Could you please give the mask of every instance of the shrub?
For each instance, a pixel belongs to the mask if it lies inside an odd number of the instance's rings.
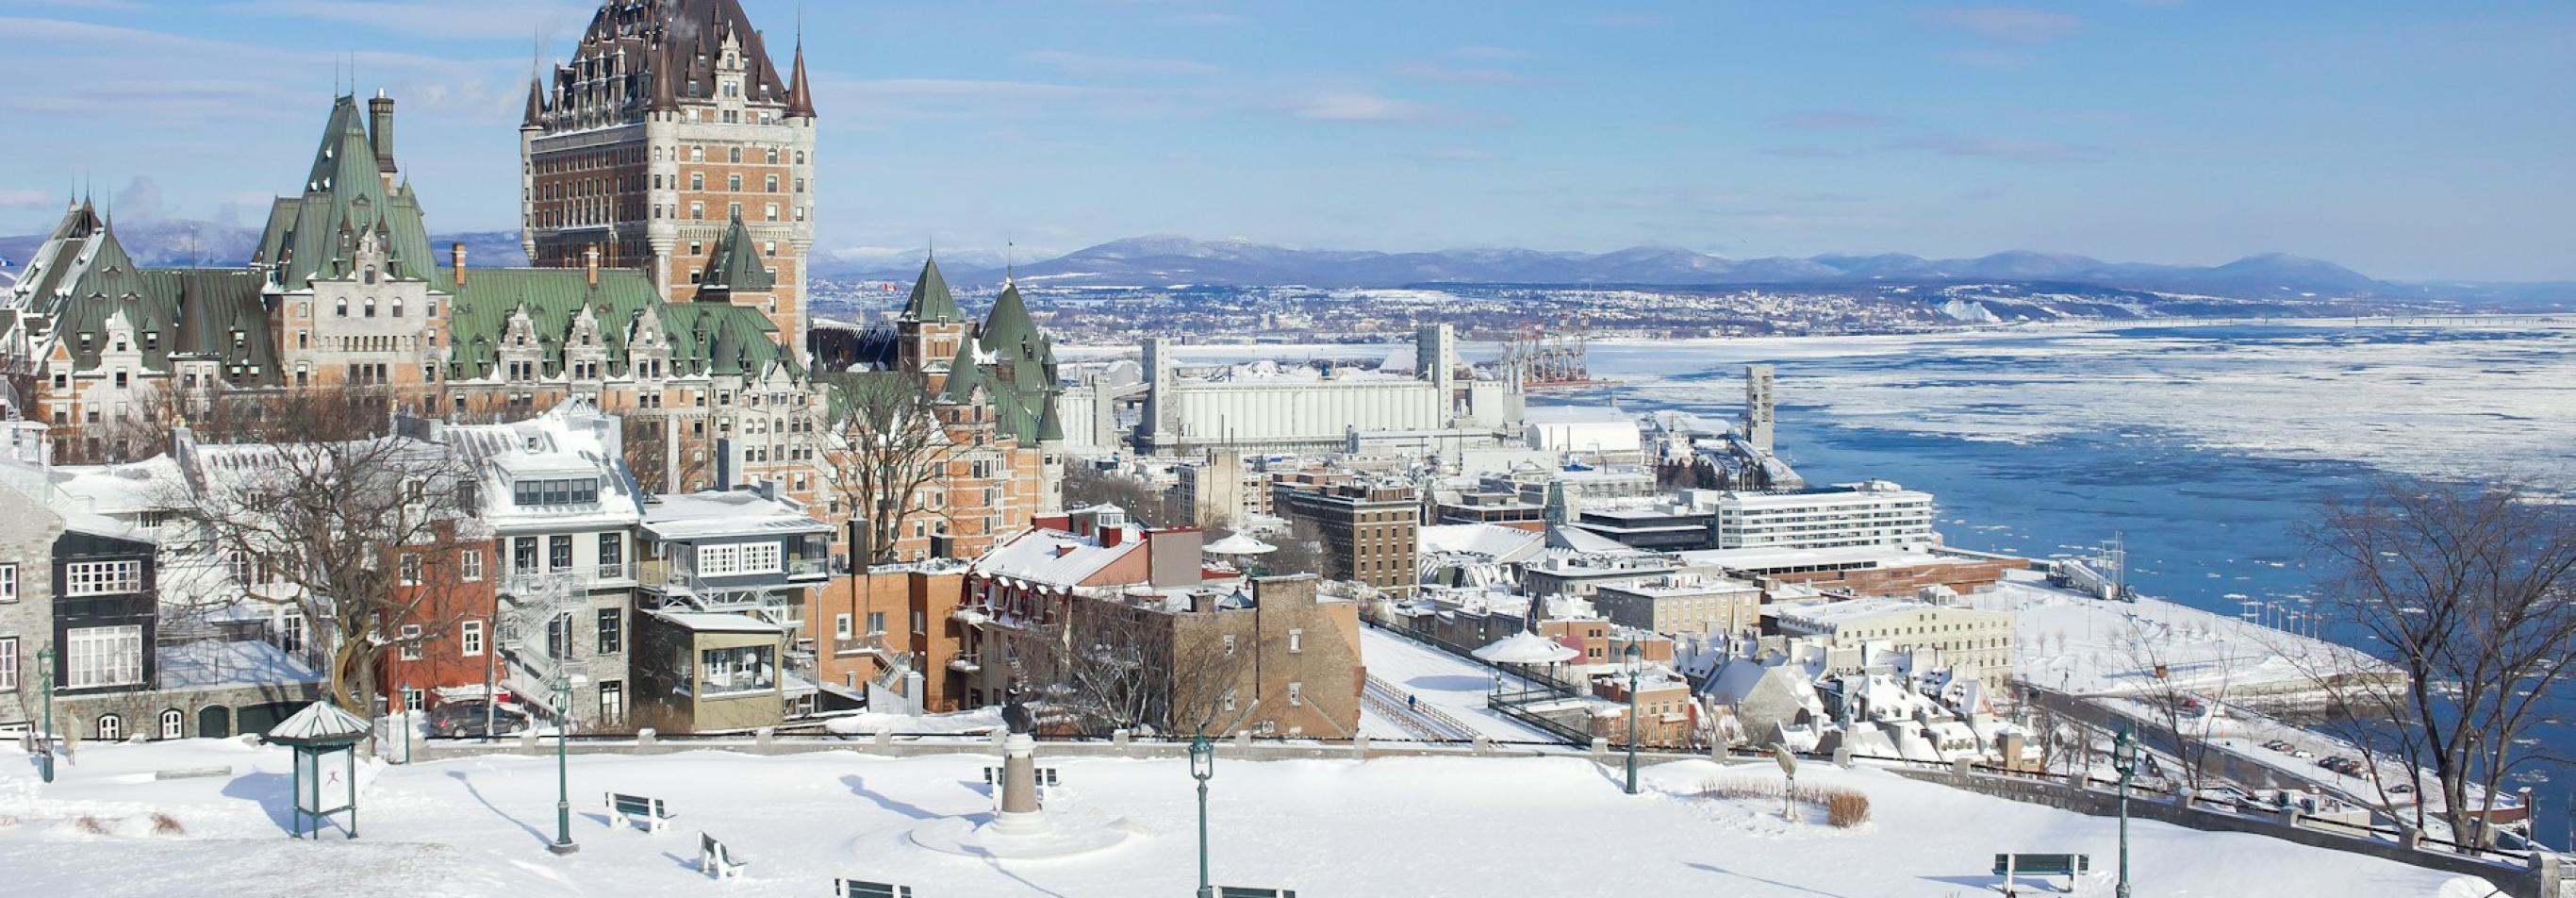
[[[1825,809],[1828,826],[1835,828],[1853,828],[1868,822],[1870,815],[1870,802],[1867,794],[1851,788],[1834,786],[1799,786],[1793,796],[1796,804]],[[1702,797],[1738,801],[1780,802],[1783,796],[1784,783],[1763,779],[1738,779],[1734,780],[1710,780],[1703,785]]]
[[[105,824],[95,816],[84,815],[76,820],[78,827],[83,833],[102,836],[108,835],[109,831]]]
[[[155,835],[173,836],[185,834],[184,827],[173,817],[166,813],[156,812],[151,815],[152,831]]]

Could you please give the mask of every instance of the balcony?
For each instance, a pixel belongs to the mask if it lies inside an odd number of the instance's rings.
[[[883,634],[871,634],[852,638],[834,638],[831,642],[833,653],[837,656],[843,656],[859,654],[885,654],[889,649]]]
[[[787,561],[786,576],[790,581],[799,580],[827,579],[834,573],[828,558],[794,558]]]

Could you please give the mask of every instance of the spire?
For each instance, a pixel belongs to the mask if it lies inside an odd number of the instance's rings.
[[[523,129],[534,129],[542,127],[543,102],[543,88],[540,80],[532,76],[530,83],[522,125]]]
[[[912,290],[901,316],[905,320],[926,323],[962,323],[965,319],[936,263],[935,254],[927,260]]]
[[[801,38],[801,21],[794,55],[792,79],[789,90],[788,103],[788,113],[790,117],[801,116],[811,119],[816,116],[811,94],[810,81],[807,73]]]

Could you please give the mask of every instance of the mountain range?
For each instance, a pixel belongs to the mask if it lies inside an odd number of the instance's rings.
[[[1280,247],[1238,239],[1199,240],[1171,235],[1121,239],[1006,269],[1024,283],[1070,286],[1243,286],[1388,287],[1441,284],[1565,286],[1852,288],[1894,284],[1952,284],[1965,282],[2062,283],[2255,299],[2339,298],[2451,299],[2511,306],[2553,307],[2576,297],[2576,283],[2403,283],[2377,280],[2335,263],[2275,252],[2204,267],[2106,261],[2081,255],[2009,251],[1971,258],[1932,259],[1901,253],[1736,259],[1670,247],[1637,247],[1596,254],[1511,248],[1475,248],[1406,253]],[[117,222],[118,239],[143,265],[237,265],[246,260],[258,236],[254,228],[182,219]],[[917,256],[883,250],[818,253],[812,273],[828,279],[909,281],[918,271]],[[434,253],[443,261],[450,242],[467,243],[469,264],[480,267],[526,265],[517,231],[479,231],[433,235]],[[1007,273],[995,252],[952,251],[941,254],[945,276],[959,284],[996,283]],[[42,240],[42,234],[0,237],[0,258],[22,263]]]

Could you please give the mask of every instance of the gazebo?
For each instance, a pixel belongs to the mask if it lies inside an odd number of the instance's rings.
[[[1503,695],[1501,666],[1517,665],[1525,668],[1543,664],[1552,667],[1547,679],[1552,687],[1561,680],[1553,673],[1553,667],[1581,655],[1578,650],[1536,633],[1524,630],[1472,652],[1474,656],[1496,666],[1494,697],[1499,701],[1526,698],[1528,693],[1507,697]]]
[[[346,838],[356,838],[356,746],[370,736],[372,729],[370,722],[327,701],[318,701],[282,721],[265,735],[268,742],[290,746],[295,754],[292,777],[294,818],[289,837],[302,838],[308,834],[307,819],[314,821],[310,834],[317,839],[321,823],[338,813],[347,813]]]
[[[1249,573],[1248,563],[1253,558],[1276,551],[1276,547],[1242,532],[1236,532],[1224,538],[1203,546],[1202,551],[1206,554],[1224,557]]]

